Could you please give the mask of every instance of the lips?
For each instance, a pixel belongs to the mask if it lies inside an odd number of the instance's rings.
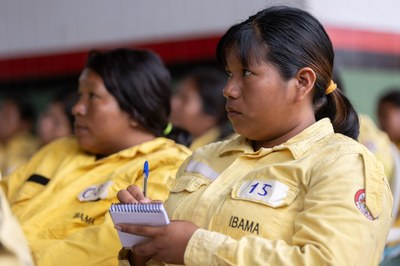
[[[89,132],[89,128],[82,123],[76,122],[75,121],[74,127],[76,136],[77,135],[87,132],[88,130]]]
[[[227,104],[226,107],[227,114],[228,118],[233,118],[242,114],[240,111],[231,105]]]

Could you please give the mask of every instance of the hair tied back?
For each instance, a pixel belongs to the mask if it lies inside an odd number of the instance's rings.
[[[330,83],[328,87],[325,92],[326,96],[327,95],[331,93],[337,88],[337,84],[332,81],[334,80],[330,80]]]
[[[163,135],[167,136],[172,130],[173,126],[172,127],[172,123],[169,122],[166,127],[163,131]]]

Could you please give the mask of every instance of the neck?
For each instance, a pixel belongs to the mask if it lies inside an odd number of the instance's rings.
[[[279,134],[279,136],[273,137],[267,140],[253,141],[253,149],[256,151],[260,149],[261,148],[271,148],[279,145],[286,142],[290,139],[302,132],[302,131],[310,126],[316,122],[314,115],[313,117],[309,117],[309,119],[303,120],[291,127],[287,128],[283,134]]]

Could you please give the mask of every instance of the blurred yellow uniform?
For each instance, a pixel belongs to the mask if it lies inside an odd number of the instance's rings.
[[[148,195],[155,199],[165,200],[168,196],[169,192],[166,187],[166,179],[174,176],[179,166],[190,153],[188,149],[165,138],[158,138],[119,152],[103,158],[99,159],[80,150],[75,138],[66,138],[55,141],[42,149],[25,165],[3,180],[1,184],[4,188],[13,212],[20,222],[29,243],[36,265],[117,265],[117,252],[121,245],[108,211],[112,202],[118,202],[116,195],[119,190],[124,189],[129,185],[133,184],[143,186],[143,165],[145,160],[149,161],[150,171],[148,190]]]
[[[375,124],[368,116],[364,115],[360,115],[359,118],[360,124],[360,128],[359,141],[369,149],[377,158],[383,164],[386,176],[388,177],[389,183],[393,177],[394,167],[394,160],[392,157],[391,147],[392,143],[386,133],[380,130]]]
[[[18,222],[12,214],[7,201],[5,197],[1,188],[0,189],[0,265],[9,266],[27,266],[34,265],[30,253],[27,243]]]
[[[378,265],[390,226],[392,205],[391,192],[381,164],[364,146],[353,140],[340,134],[335,134],[329,119],[322,119],[285,143],[272,148],[265,148],[255,151],[247,140],[241,137],[232,140],[209,145],[199,149],[184,163],[178,172],[177,179],[171,179],[168,186],[171,192],[166,207],[171,219],[188,220],[203,228],[196,231],[190,240],[186,250],[184,260],[187,265]],[[157,261],[152,261],[149,265],[158,265]]]
[[[12,138],[4,145],[0,145],[0,170],[3,176],[7,175],[20,166],[28,161],[38,149],[38,143],[37,139],[33,135],[24,133],[22,134],[18,134]]]
[[[190,145],[190,149],[193,151],[197,149],[198,148],[213,142],[217,141],[220,135],[220,131],[218,127],[214,127],[201,136],[193,140],[192,144]]]

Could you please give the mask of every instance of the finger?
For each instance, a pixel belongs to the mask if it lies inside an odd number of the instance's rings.
[[[150,200],[145,197],[140,187],[133,185],[129,185],[131,186],[128,186],[127,190],[131,195],[137,202],[141,202],[143,203],[150,202]]]
[[[138,255],[147,257],[151,257],[155,256],[157,252],[157,248],[156,247],[152,241],[147,241],[140,244],[136,245],[132,247],[132,250],[135,255],[135,257]]]
[[[138,235],[146,237],[152,238],[160,234],[163,229],[164,226],[146,226],[142,225],[126,224],[118,224],[114,227],[118,230],[122,232]]]
[[[120,202],[125,203],[137,203],[138,201],[126,190],[121,190],[117,193],[117,197]]]

